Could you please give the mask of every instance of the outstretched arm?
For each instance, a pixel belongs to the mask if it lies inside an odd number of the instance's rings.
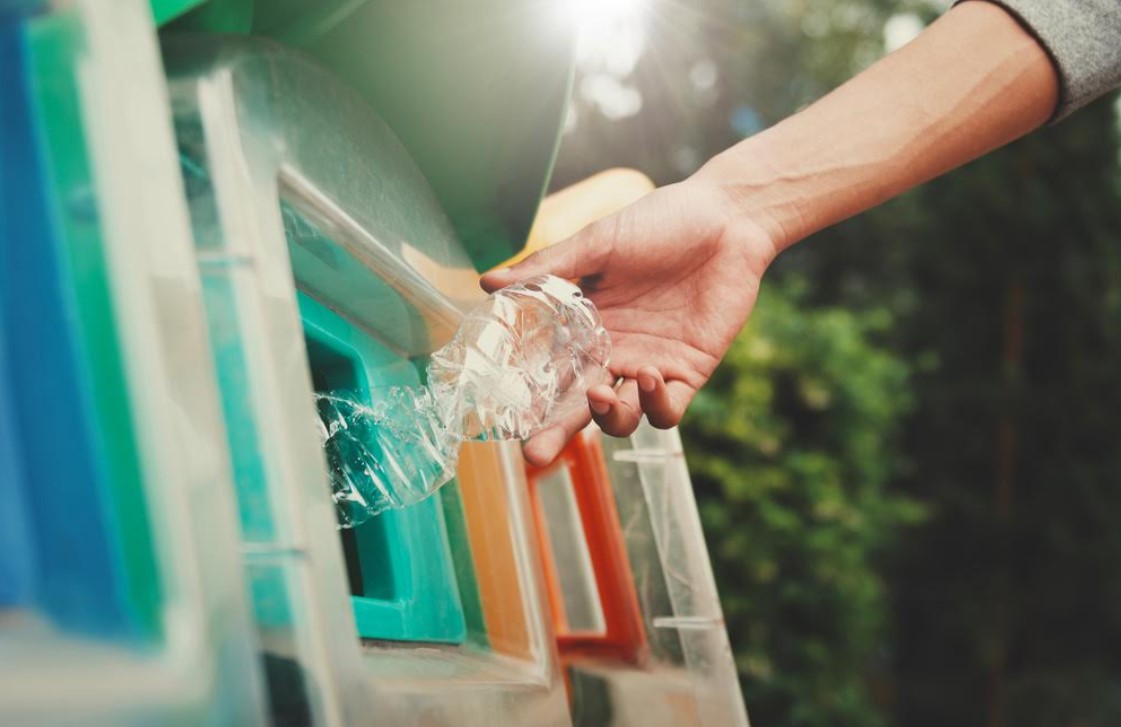
[[[592,416],[607,433],[621,437],[633,431],[644,411],[654,426],[675,426],[697,389],[705,383],[750,314],[763,273],[779,252],[810,234],[871,207],[1019,137],[1049,120],[1059,97],[1059,78],[1045,49],[1007,11],[984,0],[972,0],[954,7],[910,44],[893,53],[802,112],[718,155],[688,180],[658,190],[634,204],[512,267],[483,276],[483,287],[493,290],[529,276],[547,273],[580,280],[587,294],[599,307],[614,344],[612,370],[620,382],[616,387],[595,387],[588,394],[590,409],[527,442],[524,455],[535,464],[547,464]]]
[[[970,1],[953,8],[908,45],[891,54],[799,114],[715,157],[694,176],[719,187],[733,198],[735,214],[762,221],[780,248],[876,205],[1016,139],[1046,122],[1055,110],[1059,88],[1057,74],[1043,47],[1003,9],[987,2]]]

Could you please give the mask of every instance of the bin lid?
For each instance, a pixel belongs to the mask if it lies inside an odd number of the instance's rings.
[[[556,2],[541,0],[479,0],[467,4],[458,0],[338,0],[310,3],[287,0],[174,0],[183,6],[198,6],[168,26],[169,32],[185,29],[266,36],[309,53],[356,89],[381,115],[425,174],[476,266],[483,271],[521,250],[551,173],[567,107],[574,60],[575,30],[563,21]],[[173,0],[151,0],[155,7]]]

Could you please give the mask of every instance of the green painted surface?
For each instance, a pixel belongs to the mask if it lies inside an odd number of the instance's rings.
[[[178,31],[244,34],[249,33],[252,23],[254,0],[151,0],[157,26],[173,28]]]
[[[405,145],[431,184],[473,260],[481,270],[500,262],[522,248],[552,167],[570,84],[572,39],[556,22],[552,5],[534,0],[481,0],[470,3],[424,0],[403,3],[390,0],[360,4],[345,20],[313,37],[292,33],[293,24],[273,25],[268,3],[260,6],[253,29],[295,43],[324,63],[369,100]]]
[[[105,256],[95,187],[85,139],[76,68],[84,51],[84,38],[74,12],[60,12],[35,20],[28,28],[28,40],[33,67],[33,86],[46,145],[49,169],[57,203],[57,223],[65,245],[67,285],[73,292],[72,309],[79,323],[83,351],[98,418],[105,478],[112,490],[112,506],[117,524],[119,555],[126,568],[129,600],[146,635],[154,638],[161,632],[160,611],[162,596],[157,573],[136,438],[110,289],[110,273]]]
[[[155,22],[158,26],[162,25],[184,14],[194,8],[206,2],[206,0],[150,0],[150,4]]]
[[[468,3],[445,0],[329,0],[302,2],[294,0],[212,0],[168,26],[165,36],[182,30],[261,35],[306,52],[355,89],[387,122],[428,180],[478,270],[489,268],[521,250],[552,170],[571,84],[574,43],[573,29],[560,21],[554,4],[537,0],[480,0]]]

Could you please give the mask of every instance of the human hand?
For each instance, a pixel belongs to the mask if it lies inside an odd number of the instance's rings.
[[[613,343],[610,371],[619,384],[594,386],[587,393],[588,405],[553,427],[538,433],[524,445],[525,458],[540,467],[555,459],[569,439],[593,418],[606,434],[625,437],[635,430],[644,412],[653,427],[675,427],[697,390],[706,382],[744,324],[754,304],[761,278],[777,250],[764,228],[733,214],[731,203],[717,186],[690,180],[657,190],[619,212],[592,224],[570,238],[537,253],[513,267],[488,273],[480,282],[490,292],[532,276],[548,274],[578,281],[589,299],[597,306]]]

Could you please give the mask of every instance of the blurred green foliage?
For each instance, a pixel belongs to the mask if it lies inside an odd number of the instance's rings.
[[[681,429],[723,599],[725,613],[752,714],[762,724],[837,725],[876,725],[878,710],[865,675],[882,654],[886,606],[883,581],[874,564],[903,524],[918,522],[924,510],[913,501],[884,491],[898,465],[898,428],[911,403],[906,364],[870,340],[890,328],[891,320],[885,309],[860,313],[837,309],[810,309],[804,304],[805,286],[795,279],[765,288],[747,330],[738,337],[709,386],[698,395]]]
[[[750,714],[758,725],[859,725],[883,723],[909,727],[1102,726],[1121,724],[1121,481],[1121,156],[1116,95],[894,202],[816,235],[782,256],[765,279],[758,309],[682,427]],[[594,96],[578,92],[575,130],[562,147],[558,185],[614,164],[638,167],[662,183],[676,181],[740,138],[780,120],[827,92],[883,54],[885,24],[903,14],[929,22],[947,5],[910,0],[652,0],[643,58],[617,82],[641,91],[642,109],[626,119],[599,114]]]
[[[815,258],[789,261],[821,283],[819,301],[852,306],[888,300],[899,315],[893,347],[913,363],[917,407],[906,428],[905,451],[914,468],[897,486],[933,505],[935,517],[905,540],[891,581],[896,605],[895,714],[904,725],[1113,725],[1121,723],[1121,531],[1115,525],[1121,506],[1121,199],[1115,98],[1109,98],[916,192],[907,199],[836,231]],[[871,279],[864,261],[889,244],[902,250]],[[867,229],[894,229],[869,244]]]

